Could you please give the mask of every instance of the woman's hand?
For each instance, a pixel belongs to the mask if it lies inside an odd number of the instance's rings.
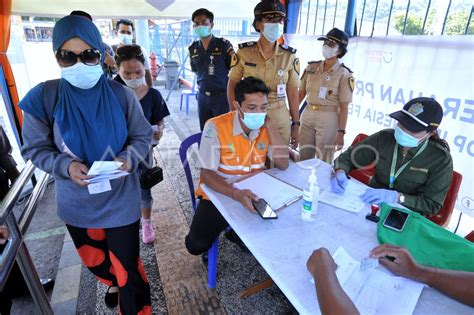
[[[129,172],[131,171],[131,167],[126,159],[125,159],[118,157],[115,160],[115,161],[123,163],[121,167],[120,166],[119,170],[127,172]]]
[[[88,183],[84,181],[91,178],[94,176],[88,176],[87,174],[89,170],[89,168],[85,165],[79,162],[75,161],[74,161],[69,165],[68,169],[68,173],[70,177],[74,182],[80,186],[86,186],[90,183]]]

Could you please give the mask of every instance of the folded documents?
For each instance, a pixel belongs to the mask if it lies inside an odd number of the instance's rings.
[[[110,180],[129,175],[129,173],[119,169],[123,164],[122,162],[112,161],[95,161],[91,167],[87,175],[90,176],[94,176],[94,177],[84,181],[91,184]]]

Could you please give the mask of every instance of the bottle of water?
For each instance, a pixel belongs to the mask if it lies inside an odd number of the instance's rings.
[[[312,169],[309,178],[308,176],[308,181],[303,191],[303,206],[301,216],[303,221],[312,221],[312,214],[316,212],[318,208],[319,194],[319,187],[316,174],[315,173],[315,169]]]

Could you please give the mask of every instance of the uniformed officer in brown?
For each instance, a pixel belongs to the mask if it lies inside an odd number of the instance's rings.
[[[300,132],[300,159],[304,160],[316,157],[332,164],[335,150],[341,149],[344,143],[345,130],[348,116],[348,105],[352,100],[354,85],[354,79],[352,75],[352,71],[338,60],[347,53],[348,35],[339,29],[335,28],[317,40],[323,40],[322,51],[325,61],[310,61],[302,76],[299,91],[299,97],[300,103],[306,98],[308,104],[302,114]]]
[[[243,78],[252,76],[263,80],[270,90],[268,97],[268,116],[276,126],[285,144],[291,143],[293,147],[297,147],[299,140],[299,102],[298,97],[299,75],[299,60],[295,55],[296,49],[277,43],[278,39],[282,36],[286,14],[285,6],[278,1],[270,0],[264,0],[257,4],[254,10],[255,19],[253,25],[256,31],[260,33],[260,40],[239,44],[239,48],[232,63],[227,92],[229,104],[233,104],[235,99],[235,85]],[[289,110],[286,104],[288,98]]]

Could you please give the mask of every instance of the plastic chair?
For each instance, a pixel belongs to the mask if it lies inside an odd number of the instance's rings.
[[[189,113],[189,99],[191,96],[195,96],[197,92],[196,91],[196,76],[193,81],[192,89],[190,90],[183,90],[181,93],[180,107],[180,111],[182,111],[183,104],[183,100],[185,97],[186,105],[186,115],[190,114]]]
[[[352,170],[348,175],[352,177],[367,185],[374,174],[375,172],[374,164],[372,162],[371,164],[365,167],[358,169]],[[368,135],[361,133],[356,136],[353,141],[351,146],[355,146],[356,145],[363,140],[368,137]]]
[[[197,133],[186,138],[181,144],[179,148],[179,154],[183,167],[187,181],[194,213],[197,207],[198,202],[195,197],[195,192],[191,172],[187,158],[187,153],[189,148],[194,144],[200,145],[201,133]],[[217,263],[218,259],[218,239],[216,239],[208,251],[208,287],[212,289],[216,286]]]
[[[474,243],[474,230],[472,231],[467,235],[465,236],[465,240],[466,239]]]
[[[438,213],[432,216],[427,216],[427,218],[438,225],[445,227],[449,223],[455,204],[458,194],[462,181],[462,175],[455,171],[453,171],[452,180],[451,184],[442,207]]]

